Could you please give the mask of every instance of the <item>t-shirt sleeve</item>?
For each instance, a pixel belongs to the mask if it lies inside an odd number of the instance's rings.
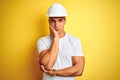
[[[41,51],[47,49],[47,48],[44,41],[45,40],[39,39],[37,43],[37,49],[39,53],[39,55]]]
[[[73,46],[73,52],[72,56],[84,56],[82,50],[81,41],[78,39],[76,39]]]

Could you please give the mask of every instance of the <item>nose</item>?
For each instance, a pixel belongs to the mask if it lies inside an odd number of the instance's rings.
[[[59,23],[57,21],[55,24],[56,29],[58,27]]]

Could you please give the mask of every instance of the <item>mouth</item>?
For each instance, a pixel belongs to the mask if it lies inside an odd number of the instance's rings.
[[[59,31],[59,29],[55,29],[55,31]]]

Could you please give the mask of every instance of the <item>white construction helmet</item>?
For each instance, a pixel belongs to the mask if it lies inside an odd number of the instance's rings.
[[[48,11],[47,16],[50,17],[60,17],[67,16],[67,13],[65,8],[59,3],[56,3],[52,4]]]

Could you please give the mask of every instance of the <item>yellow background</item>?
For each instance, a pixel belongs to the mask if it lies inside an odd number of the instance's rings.
[[[65,29],[67,32],[72,34],[80,38],[81,40],[86,63],[85,62],[85,67],[83,76],[75,78],[77,79],[75,80],[120,80],[120,64],[119,60],[120,52],[120,1],[118,0],[0,0],[0,80],[41,80],[42,75],[37,63],[37,59],[38,55],[36,49],[36,43],[38,39],[42,36],[49,34],[47,19],[49,19],[45,16],[47,12],[48,7],[53,3],[55,2],[59,2],[63,4],[66,8],[69,15],[67,18],[67,24],[65,25]]]

